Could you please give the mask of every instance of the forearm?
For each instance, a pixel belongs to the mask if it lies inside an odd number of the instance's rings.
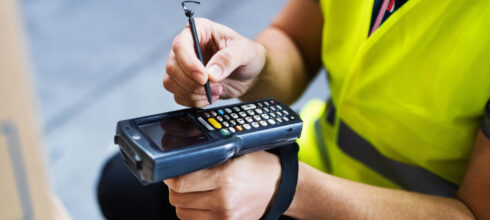
[[[279,29],[274,27],[269,28],[260,33],[256,39],[257,42],[264,46],[266,53],[266,62],[262,71],[257,77],[255,84],[240,98],[243,100],[251,100],[269,97],[273,97],[279,101],[289,105],[298,99],[313,77],[312,74],[308,74],[307,69],[300,52],[292,40],[283,32]]]
[[[300,163],[299,177],[296,195],[291,205],[286,214],[299,219],[326,219],[330,218],[335,219],[474,219],[474,216],[464,203],[456,199],[446,198],[415,193],[400,190],[390,189],[372,186],[332,176],[321,172],[303,163]]]

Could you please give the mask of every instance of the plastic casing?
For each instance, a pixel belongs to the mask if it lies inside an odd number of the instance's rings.
[[[192,108],[120,121],[117,124],[116,134],[114,140],[116,144],[120,146],[120,151],[126,164],[139,180],[144,184],[156,182],[169,178],[189,173],[221,164],[233,157],[249,153],[272,148],[294,142],[300,136],[302,128],[302,122],[298,115],[288,107],[275,101],[276,105],[280,105],[292,115],[295,119],[255,130],[246,130],[228,135],[222,135],[217,130],[209,131],[195,119],[203,112],[252,103],[274,100],[272,99],[266,99],[257,101],[241,103],[213,108],[207,109],[194,109]],[[206,143],[194,145],[179,149],[168,151],[161,151],[139,128],[141,125],[153,123],[174,117],[179,117],[183,115],[187,115],[194,125],[200,129],[210,140]]]

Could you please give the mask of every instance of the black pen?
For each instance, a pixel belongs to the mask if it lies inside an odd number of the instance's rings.
[[[186,7],[185,3],[189,2],[199,4],[201,3],[197,1],[183,1],[182,4],[183,9],[184,7],[185,14],[188,18],[188,20],[190,27],[193,39],[196,54],[204,66],[205,64],[204,59],[203,59],[200,47],[200,45],[197,33],[193,16],[194,12]],[[212,104],[212,98],[210,86],[209,82],[209,78],[208,80],[204,86],[207,98],[209,103]]]

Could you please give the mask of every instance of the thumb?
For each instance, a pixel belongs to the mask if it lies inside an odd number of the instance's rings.
[[[226,78],[235,70],[242,65],[242,59],[243,55],[240,51],[238,46],[231,46],[218,51],[217,53],[213,55],[209,61],[206,66],[207,73],[209,74],[209,79],[216,82],[222,80]]]

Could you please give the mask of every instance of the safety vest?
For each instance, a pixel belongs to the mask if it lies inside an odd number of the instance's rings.
[[[324,15],[322,50],[323,63],[328,72],[331,99],[327,105],[318,101],[311,102],[300,112],[304,122],[302,137],[297,141],[300,145],[300,159],[316,168],[340,177],[377,186],[406,189],[412,191],[445,196],[454,196],[466,170],[485,105],[490,98],[490,0],[463,1],[459,0],[410,0],[399,9],[368,38],[373,1],[343,0],[339,1],[321,0],[320,4]]]

